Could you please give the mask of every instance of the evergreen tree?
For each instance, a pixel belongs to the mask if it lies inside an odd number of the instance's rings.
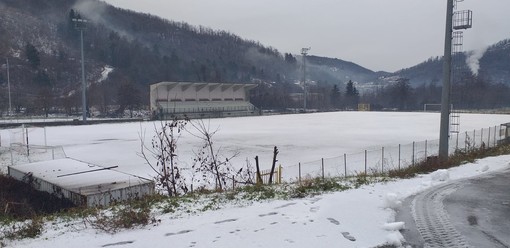
[[[355,109],[356,108],[359,101],[359,93],[354,84],[350,79],[346,86],[346,90],[345,94],[346,98],[346,103],[347,107]]]
[[[341,94],[338,86],[335,84],[332,89],[330,93],[330,101],[332,106],[335,107],[335,108],[340,106],[341,96]]]
[[[25,53],[26,57],[30,64],[34,69],[37,69],[39,67],[40,63],[40,59],[38,50],[30,43],[28,43],[25,47]]]

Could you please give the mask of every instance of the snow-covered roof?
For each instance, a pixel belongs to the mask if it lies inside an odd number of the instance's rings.
[[[31,173],[33,177],[43,180],[51,184],[82,195],[88,195],[95,194],[99,192],[111,191],[128,187],[150,183],[150,180],[116,171],[111,167],[104,167],[68,158],[60,159],[13,166],[9,168],[26,174]]]

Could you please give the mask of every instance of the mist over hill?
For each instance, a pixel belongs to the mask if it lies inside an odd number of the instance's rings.
[[[120,9],[96,0],[1,0],[0,5],[0,65],[4,64],[0,73],[0,90],[7,92],[6,58],[8,57],[13,108],[18,112],[43,112],[47,114],[56,109],[63,109],[70,114],[80,111],[81,103],[80,33],[76,29],[72,19],[81,18],[88,20],[84,34],[85,66],[89,106],[107,113],[112,111],[110,106],[116,106],[116,111],[148,105],[148,85],[162,81],[225,82],[257,83],[261,85],[253,97],[261,106],[274,107],[298,107],[300,103],[293,101],[289,94],[302,92],[302,57],[291,52],[282,53],[274,48],[251,40],[247,40],[229,32],[167,20],[151,15]],[[432,58],[418,65],[392,73],[373,71],[357,64],[339,59],[314,56],[307,56],[307,79],[311,84],[310,90],[317,95],[317,103],[311,102],[312,106],[319,108],[331,107],[333,102],[342,102],[330,99],[332,95],[347,94],[347,87],[357,87],[350,93],[381,92],[381,88],[391,86],[402,79],[407,79],[412,88],[429,84],[440,85],[442,77],[442,63],[440,57]],[[489,82],[509,84],[510,42],[506,40],[489,47],[479,61],[479,77]],[[0,94],[1,111],[6,111],[7,94]],[[283,105],[273,98],[286,99]]]

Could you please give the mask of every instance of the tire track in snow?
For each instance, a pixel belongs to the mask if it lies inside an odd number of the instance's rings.
[[[425,242],[424,247],[427,248],[440,248],[444,247],[457,248],[465,248],[470,247],[463,237],[453,226],[450,221],[448,214],[444,207],[443,202],[444,198],[458,189],[459,185],[455,183],[451,183],[430,189],[416,196],[413,200],[411,206],[412,215],[416,223],[417,229]]]

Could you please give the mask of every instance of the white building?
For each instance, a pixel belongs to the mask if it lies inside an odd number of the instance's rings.
[[[205,118],[235,116],[245,116],[258,114],[257,110],[249,101],[249,91],[257,86],[256,84],[209,83],[175,82],[161,82],[150,86],[150,103],[151,111],[155,118],[164,119],[186,116],[190,118]]]

